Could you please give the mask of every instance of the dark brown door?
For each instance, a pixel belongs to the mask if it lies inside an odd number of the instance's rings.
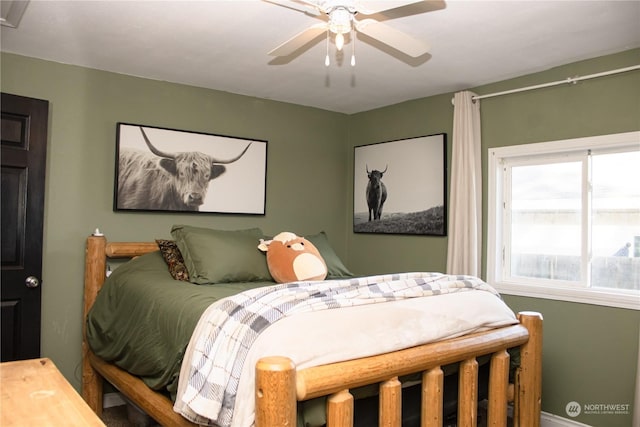
[[[41,305],[42,241],[44,208],[45,168],[48,121],[48,101],[1,93],[1,200],[1,280],[0,284],[1,306],[1,361],[7,361],[40,357]]]

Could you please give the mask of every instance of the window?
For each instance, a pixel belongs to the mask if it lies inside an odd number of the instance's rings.
[[[487,280],[503,293],[565,300],[640,309],[640,132],[619,134],[491,149],[489,153]]]

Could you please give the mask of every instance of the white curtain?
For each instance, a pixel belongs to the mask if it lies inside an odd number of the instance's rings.
[[[482,234],[482,190],[480,102],[471,100],[475,93],[467,91],[455,93],[454,100],[454,109],[450,197],[449,210],[447,266],[447,274],[463,274],[479,276],[481,272]]]

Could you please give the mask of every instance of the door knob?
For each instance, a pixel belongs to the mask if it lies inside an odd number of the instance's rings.
[[[25,283],[26,287],[31,288],[37,288],[40,284],[39,279],[33,276],[30,276],[26,278]]]

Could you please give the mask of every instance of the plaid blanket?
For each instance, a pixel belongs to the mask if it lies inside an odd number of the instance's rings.
[[[189,344],[192,355],[189,367],[184,367],[179,381],[188,381],[183,394],[179,396],[174,409],[188,419],[199,424],[226,427],[231,426],[237,390],[244,361],[252,344],[261,332],[280,319],[298,313],[385,302],[402,299],[421,297],[471,290],[483,290],[498,295],[492,287],[476,277],[444,275],[439,273],[404,273],[400,274],[373,276],[343,280],[310,282],[293,282],[249,290],[214,303],[203,314]],[[184,379],[185,368],[188,368],[188,375]]]

